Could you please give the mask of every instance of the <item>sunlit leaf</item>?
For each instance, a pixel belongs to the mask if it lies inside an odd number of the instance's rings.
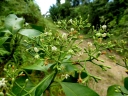
[[[98,94],[91,89],[86,86],[81,85],[78,83],[72,83],[62,82],[60,83],[62,87],[64,92],[65,92],[66,96],[100,96]]]
[[[71,57],[71,55],[67,55],[66,57],[65,55],[63,62],[64,62],[68,61]]]
[[[15,32],[16,34],[18,30],[22,28],[23,25],[25,20],[22,18],[18,18],[15,14],[12,14],[8,15],[5,19],[5,28],[7,29],[14,34]]]
[[[44,61],[40,60],[39,59],[36,63],[35,61],[35,64],[24,67],[24,69],[31,70],[36,70],[43,71],[47,71],[53,64],[44,65]]]
[[[39,87],[37,87],[35,92],[35,96],[40,96],[43,92],[44,94],[44,92],[47,88],[51,82],[53,78],[55,73],[54,72],[48,75],[37,85]]]
[[[1,29],[0,32],[8,33],[12,34],[11,33],[9,30],[5,29]]]
[[[33,29],[22,29],[19,31],[19,35],[20,34],[32,39],[34,37],[36,37],[40,35],[42,33],[40,31]]]
[[[122,86],[117,85],[113,85],[109,87],[107,91],[107,96],[126,96],[128,95],[124,95],[120,92],[118,91],[121,90],[126,93],[128,94],[128,91]],[[119,90],[119,88],[120,88],[120,89]]]
[[[0,40],[0,46],[6,41],[9,37],[1,37]]]

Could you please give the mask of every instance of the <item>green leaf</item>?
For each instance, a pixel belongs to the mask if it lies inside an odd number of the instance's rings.
[[[48,75],[38,84],[35,92],[35,96],[40,96],[43,92],[44,94],[44,92],[47,88],[51,82],[54,76],[55,72],[52,73]]]
[[[67,55],[66,57],[65,55],[63,62],[67,62],[71,57],[71,55]]]
[[[65,67],[63,68],[65,69],[61,71],[63,72],[66,71],[66,72],[70,72],[76,70],[77,69],[76,66],[73,65],[71,61],[71,63],[68,63],[68,60],[70,62],[71,55],[66,55],[68,56],[65,56],[61,66]]]
[[[0,29],[0,33],[1,32],[12,34],[11,33],[9,30],[5,29]]]
[[[31,24],[31,27],[34,29],[38,30],[42,32],[44,32],[44,30],[45,28],[41,26],[36,26],[38,25]]]
[[[9,52],[3,48],[0,48],[0,56],[8,55],[10,52]]]
[[[86,23],[88,24],[84,27],[90,27],[92,25],[90,23]]]
[[[0,40],[0,46],[6,41],[9,37],[1,37]]]
[[[12,14],[8,15],[5,19],[5,28],[6,28],[11,32],[14,34],[17,33],[18,30],[22,28],[23,25],[25,20],[22,18],[18,18],[15,14]]]
[[[126,93],[128,94],[128,91],[122,86],[117,85],[113,85],[109,87],[107,91],[107,96],[128,96],[126,95],[121,94],[121,92],[119,92],[119,87],[120,89],[121,90]]]
[[[17,96],[22,96],[32,89],[33,88],[34,88],[32,81],[31,83],[29,79],[27,83],[27,84],[24,83],[26,83],[26,79],[28,79],[28,77],[27,76],[23,76],[21,77],[17,77],[13,86],[12,89],[13,94],[15,94]],[[29,94],[33,95],[31,96],[34,96],[34,92],[33,92]],[[24,86],[26,87],[22,89],[22,87],[25,85],[27,86]],[[31,95],[27,95],[25,96],[29,96]]]
[[[124,80],[124,86],[128,91],[128,78],[127,76]]]
[[[78,83],[72,83],[62,82],[60,83],[62,87],[64,92],[65,92],[66,96],[100,96],[98,94],[86,86],[81,85]]]
[[[72,72],[77,69],[76,66],[75,66],[71,63],[62,63],[61,67],[62,65],[64,67],[64,71],[63,69],[62,72],[66,71],[67,72]]]
[[[32,70],[46,71],[45,72],[54,64],[50,64],[46,65],[48,66],[44,65],[44,61],[40,60],[38,60],[35,64],[24,67],[23,69]]]
[[[21,29],[19,32],[19,34],[26,36],[31,39],[34,37],[36,37],[40,35],[42,33],[40,31],[33,29]]]

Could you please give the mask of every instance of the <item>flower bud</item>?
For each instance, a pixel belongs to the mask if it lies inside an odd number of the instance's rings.
[[[72,33],[74,30],[74,28],[69,29],[71,30]]]
[[[37,59],[40,57],[38,54],[37,55],[36,54],[34,58]]]
[[[72,19],[70,19],[69,22],[72,23]]]
[[[73,54],[75,52],[71,49],[69,50],[68,51],[69,54]]]
[[[91,47],[93,45],[91,44],[93,43],[89,42],[87,43],[88,47]]]
[[[26,22],[25,25],[26,26],[28,26],[30,24]]]
[[[104,30],[106,30],[107,26],[105,25],[103,25],[102,28]]]
[[[52,51],[57,51],[57,47],[53,46],[52,49]]]
[[[60,26],[61,22],[60,21],[57,22]]]
[[[104,33],[103,32],[102,37],[106,37],[107,35],[108,34]]]
[[[28,82],[28,79],[26,79],[25,82]]]
[[[12,78],[12,82],[16,81],[15,80],[15,78]]]
[[[36,47],[34,47],[34,50],[36,53],[39,52],[38,48]]]
[[[63,39],[66,39],[67,38],[67,34],[65,33],[63,33],[62,36]]]

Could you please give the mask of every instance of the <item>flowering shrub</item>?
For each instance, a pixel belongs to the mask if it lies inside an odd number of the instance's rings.
[[[25,20],[22,18],[18,18],[15,14],[11,14],[5,18],[5,29],[0,30],[0,33],[3,33],[0,39],[0,55],[1,73],[1,77],[5,77],[0,80],[0,85],[1,91],[4,95],[11,96],[40,96],[45,95],[56,96],[59,94],[64,94],[67,96],[99,96],[97,93],[88,87],[88,83],[91,77],[97,82],[102,79],[90,73],[87,71],[86,64],[88,62],[90,62],[96,66],[98,66],[104,70],[110,69],[110,66],[107,66],[101,63],[105,62],[97,57],[102,56],[102,51],[108,48],[112,48],[115,46],[110,42],[106,43],[102,42],[102,37],[105,37],[106,34],[104,33],[100,36],[94,35],[93,40],[94,38],[94,43],[90,42],[87,43],[87,47],[82,49],[78,46],[83,42],[83,38],[78,31],[83,27],[77,25],[75,21],[69,20],[70,23],[74,24],[70,32],[66,33],[62,33],[58,31],[52,30],[46,27],[45,30],[41,31],[40,30],[31,28],[31,26],[25,26]],[[73,56],[80,56],[84,54],[87,54],[87,58],[84,58],[84,60],[79,59],[75,60],[71,60]],[[101,64],[95,63],[100,60]],[[127,77],[124,83],[128,82]],[[62,25],[56,25],[60,27]],[[125,83],[125,88],[127,88]],[[99,41],[101,42],[99,45]],[[107,93],[110,94],[111,92]],[[61,22],[58,23],[61,24]],[[123,92],[125,91],[120,91]]]
[[[83,20],[83,18],[80,16],[78,18],[75,18],[75,19],[69,19],[69,20],[60,20],[61,21],[55,22],[56,26],[59,28],[69,31],[67,29],[70,29],[72,31],[74,30],[75,27],[75,30],[79,31],[79,32],[85,28],[89,28],[91,26],[90,23],[88,22],[88,18],[86,20]],[[89,16],[88,17],[89,17]]]

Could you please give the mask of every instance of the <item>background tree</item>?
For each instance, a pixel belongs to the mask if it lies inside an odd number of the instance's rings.
[[[61,2],[61,0],[56,0],[56,5],[59,5]]]
[[[32,0],[0,0],[0,14],[1,12],[0,16],[1,20],[2,20],[3,20],[4,20],[5,16],[9,15],[10,14],[15,14],[20,17],[24,17],[26,21],[26,22],[30,23],[34,23],[35,24],[39,22],[42,17],[41,14],[41,12],[38,5]],[[2,25],[2,22],[3,21],[1,21],[1,23]],[[36,15],[35,13],[36,11]]]

